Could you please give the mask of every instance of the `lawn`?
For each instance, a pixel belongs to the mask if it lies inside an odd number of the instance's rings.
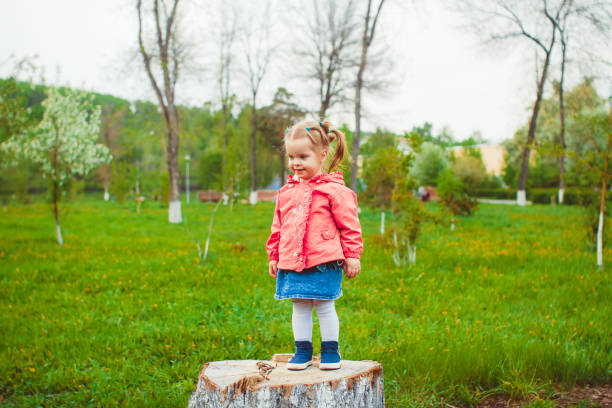
[[[203,362],[230,359],[268,359],[272,353],[293,351],[289,301],[274,301],[274,281],[267,273],[266,241],[273,212],[273,203],[219,208],[207,261],[198,258],[197,244],[204,246],[213,204],[192,203],[183,207],[185,223],[171,226],[167,221],[167,211],[154,202],[146,202],[138,215],[132,203],[121,204],[86,199],[67,206],[62,215],[65,246],[57,246],[52,214],[47,203],[0,207],[0,330],[0,404],[9,407],[52,406],[186,406]],[[536,205],[526,207],[482,205],[474,216],[461,219],[454,232],[443,226],[427,225],[422,232],[415,267],[397,268],[378,233],[378,215],[365,209],[361,213],[365,245],[360,277],[344,281],[344,296],[336,302],[341,324],[340,342],[343,359],[375,359],[384,365],[386,406],[439,406],[445,402],[457,405],[473,404],[494,393],[521,399],[538,392],[545,407],[553,385],[610,384],[612,375],[611,293],[610,268],[596,269],[594,248],[586,241],[580,208]],[[612,263],[612,251],[606,248],[603,259]],[[315,352],[320,339],[315,328]]]

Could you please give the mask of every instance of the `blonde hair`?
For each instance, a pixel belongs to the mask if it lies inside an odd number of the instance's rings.
[[[347,148],[346,139],[344,133],[332,127],[331,123],[326,121],[322,122],[306,121],[294,125],[285,131],[284,141],[297,139],[307,137],[315,147],[321,150],[328,150],[332,141],[336,140],[337,142],[333,157],[329,166],[327,172],[331,172],[334,168],[341,168],[341,164],[346,154]]]

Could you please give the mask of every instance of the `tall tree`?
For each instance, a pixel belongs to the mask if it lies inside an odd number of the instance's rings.
[[[227,189],[228,180],[230,176],[227,173],[228,124],[232,108],[231,77],[235,63],[234,47],[238,34],[238,23],[237,10],[234,6],[228,9],[227,3],[221,1],[219,12],[220,16],[217,35],[217,46],[218,58],[216,74],[218,92],[221,100],[222,116],[222,178],[221,182],[223,191]]]
[[[271,8],[270,2],[266,2],[266,6],[262,9],[264,18],[256,18],[253,20],[260,23],[255,25],[248,24],[244,31],[243,39],[244,53],[246,60],[246,65],[251,97],[251,152],[251,191],[249,200],[252,204],[256,204],[257,200],[257,152],[256,154],[258,121],[257,114],[257,98],[260,88],[262,82],[267,73],[275,48],[271,41],[271,24],[269,16]]]
[[[385,0],[378,0],[378,5],[373,7],[372,0],[367,0],[367,9],[363,19],[363,30],[361,42],[361,56],[359,61],[357,75],[355,83],[355,132],[351,154],[352,161],[351,166],[351,176],[350,187],[353,191],[357,191],[357,181],[358,159],[360,145],[361,125],[362,92],[364,85],[364,77],[368,63],[368,52],[372,44],[378,19]]]
[[[519,38],[528,41],[535,46],[537,56],[539,52],[544,54],[544,60],[541,67],[536,68],[537,85],[535,101],[533,105],[527,133],[527,138],[522,148],[520,172],[518,183],[517,202],[523,206],[526,202],[526,184],[530,153],[534,142],[538,116],[545,86],[548,75],[553,50],[557,40],[557,22],[562,14],[569,5],[569,0],[542,0],[537,3],[530,0],[513,1],[505,0],[493,0],[485,3],[474,0],[465,0],[460,3],[464,6],[463,10],[479,25],[478,31],[487,30],[486,39],[494,43]]]
[[[296,52],[304,64],[299,64],[307,79],[316,84],[319,101],[318,115],[320,120],[324,119],[327,111],[337,103],[344,102],[347,98],[346,92],[351,88],[352,81],[349,70],[357,64],[354,57],[356,51],[355,47],[358,43],[358,26],[355,18],[356,0],[312,0],[310,7],[305,5],[296,12],[302,15],[306,13],[307,17],[298,19],[304,24],[304,30],[307,41],[306,45],[298,47]],[[303,43],[304,35],[300,33],[299,42]]]
[[[56,226],[56,234],[59,245],[63,245],[59,216],[59,201],[63,187],[76,175],[85,176],[94,168],[111,160],[111,156],[107,147],[98,143],[100,120],[100,107],[92,104],[91,97],[82,92],[74,91],[67,89],[61,92],[55,88],[48,88],[48,97],[43,103],[45,111],[42,121],[30,131],[16,135],[1,145],[2,150],[10,152],[16,161],[20,156],[37,164],[45,177],[50,181],[51,195]]]
[[[596,0],[565,0],[566,6],[555,22],[561,45],[561,52],[560,56],[561,62],[560,76],[556,91],[558,95],[559,111],[559,143],[560,147],[559,168],[559,184],[558,201],[562,204],[564,194],[566,165],[564,152],[566,148],[566,126],[564,92],[565,79],[568,60],[568,50],[570,34],[575,34],[572,39],[577,45],[578,54],[584,54],[586,50],[593,52],[593,44],[597,44],[596,38],[602,39],[604,43],[608,42],[612,25],[612,2],[603,2]],[[578,60],[583,58],[574,58]]]
[[[579,151],[568,149],[568,156],[575,161],[584,170],[588,171],[592,191],[598,191],[599,197],[597,236],[597,267],[603,267],[603,253],[604,223],[606,212],[606,194],[608,190],[610,176],[610,161],[612,157],[612,95],[607,113],[605,108],[586,110],[573,118],[580,130],[580,146],[581,150],[586,145],[590,149]]]
[[[260,125],[260,130],[263,136],[265,145],[271,147],[279,156],[280,161],[279,172],[279,180],[281,185],[285,184],[287,163],[285,159],[284,142],[285,129],[305,117],[306,111],[292,101],[294,95],[283,88],[279,88],[274,97],[272,104],[266,107],[262,108],[261,113],[262,117]]]
[[[180,0],[173,0],[170,7],[162,0],[152,0],[153,8],[152,14],[153,24],[155,28],[155,51],[148,51],[143,36],[143,25],[144,21],[142,0],[137,0],[138,28],[138,38],[139,48],[147,75],[157,98],[165,122],[167,139],[166,150],[170,189],[169,218],[169,223],[178,223],[182,222],[179,188],[178,154],[179,142],[179,118],[176,106],[175,89],[184,57],[184,49],[179,43],[177,25],[177,7]]]
[[[556,27],[559,32],[559,38],[561,42],[561,71],[558,86],[559,108],[559,118],[560,122],[559,137],[559,144],[561,149],[561,153],[559,159],[559,179],[558,202],[563,204],[565,185],[565,154],[564,152],[566,147],[565,138],[565,116],[564,93],[564,87],[566,67],[567,57],[568,33],[566,29],[567,18],[571,9],[569,6],[560,16],[559,20],[555,22]]]
[[[109,149],[115,159],[123,155],[123,147],[119,140],[119,136],[125,124],[126,115],[128,111],[124,106],[118,107],[110,103],[102,106],[101,117],[101,138],[103,142]],[[104,189],[104,200],[108,201],[110,197],[109,188],[111,181],[112,169],[110,164],[105,164],[99,168],[98,172],[103,181]]]

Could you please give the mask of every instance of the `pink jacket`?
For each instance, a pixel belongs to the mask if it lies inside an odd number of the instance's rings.
[[[357,214],[357,198],[355,193],[345,186],[341,171],[328,174],[321,174],[306,182],[302,182],[290,175],[287,183],[279,191],[270,235],[267,244],[268,259],[278,261],[278,268],[300,272],[305,269],[330,261],[344,259],[348,257],[359,258],[363,250],[361,228]]]

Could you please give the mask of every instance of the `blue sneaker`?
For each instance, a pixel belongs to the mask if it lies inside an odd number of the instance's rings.
[[[312,360],[313,348],[312,342],[308,341],[295,341],[296,350],[295,354],[287,364],[287,370],[303,370],[312,364]]]
[[[330,370],[339,369],[341,365],[341,358],[340,354],[338,350],[339,346],[338,342],[334,341],[325,341],[321,343],[321,361],[318,367],[322,370]]]

